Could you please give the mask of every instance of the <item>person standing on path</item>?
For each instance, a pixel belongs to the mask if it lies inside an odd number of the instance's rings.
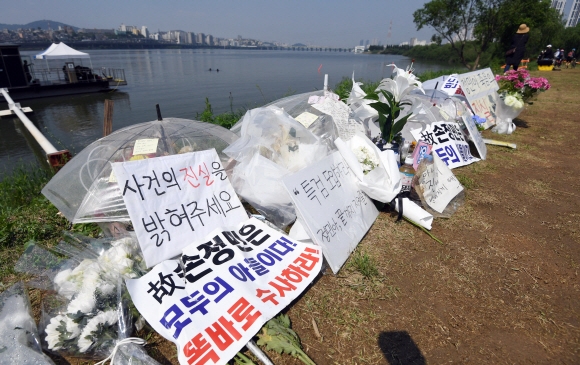
[[[523,59],[525,52],[525,46],[529,38],[529,27],[525,24],[521,24],[518,29],[516,33],[512,36],[511,43],[510,47],[506,53],[506,64],[504,70],[506,73],[510,68],[512,65],[514,70],[517,70],[522,59]]]

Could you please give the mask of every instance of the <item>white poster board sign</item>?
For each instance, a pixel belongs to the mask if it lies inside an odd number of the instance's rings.
[[[465,139],[458,124],[454,122],[436,122],[429,125],[423,130],[419,128],[410,131],[416,141],[423,141],[432,146],[432,154],[440,157],[443,162],[451,169],[470,164],[480,160],[471,154],[468,142]]]
[[[322,160],[289,176],[283,177],[283,182],[290,195],[311,239],[320,246],[333,272],[337,273],[359,242],[378,216],[378,212],[371,200],[366,194],[357,187],[355,177],[340,153],[335,152]]]
[[[472,139],[481,159],[484,160],[486,159],[487,149],[482,137],[475,123],[470,115],[463,115],[462,118],[465,125]]]
[[[167,260],[157,265],[143,277],[126,281],[128,290],[137,309],[157,332],[177,345],[177,352],[179,364],[226,364],[258,332],[265,322],[273,317],[288,305],[304,291],[321,270],[322,254],[319,247],[293,240],[253,218],[230,229],[218,230],[207,236],[195,241],[185,248],[180,260]]]
[[[500,89],[490,68],[483,69],[458,75],[462,91],[469,102],[473,112],[477,115],[486,119],[485,127],[487,128],[495,124],[495,106],[497,102],[496,90]]]
[[[463,188],[455,176],[443,161],[437,156],[437,155],[433,155],[433,164],[429,165],[421,175],[419,178],[419,183],[425,199],[428,205],[437,212],[442,213],[452,199],[463,190]]]
[[[203,237],[217,227],[232,226],[247,219],[248,217],[223,168],[215,149],[205,151],[111,164],[148,267],[180,254],[182,249],[197,237]]]

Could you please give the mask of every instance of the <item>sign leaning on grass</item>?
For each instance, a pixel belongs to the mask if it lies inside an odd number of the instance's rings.
[[[451,169],[470,164],[480,160],[471,154],[468,142],[465,139],[458,124],[454,122],[436,122],[429,125],[423,130],[419,128],[410,131],[416,141],[423,141],[432,146],[432,154],[437,156]]]
[[[495,114],[495,106],[497,102],[497,96],[496,91],[500,89],[490,68],[484,69],[458,75],[462,91],[469,102],[473,112],[480,117],[486,118],[487,122],[483,125],[488,128],[495,124],[496,115]]]
[[[203,237],[218,227],[234,225],[247,219],[248,217],[231,184],[214,149],[209,150],[127,162],[113,163],[112,166],[147,265],[149,267],[180,254],[182,249],[197,237]]]
[[[285,235],[269,227],[255,218],[251,219],[228,229],[219,229],[187,246],[184,250],[180,260],[167,260],[157,265],[147,274],[139,279],[127,280],[127,286],[134,304],[150,325],[160,334],[178,346],[178,359],[181,364],[225,364],[259,331],[263,324],[287,306],[304,291],[321,270],[322,254],[318,246],[294,241]]]
[[[321,247],[325,257],[335,275],[353,251],[378,216],[378,212],[371,200],[366,194],[357,187],[354,175],[339,152],[335,152],[320,161],[291,175],[284,177],[283,182],[291,197],[299,215],[305,223],[306,230],[310,238]]]

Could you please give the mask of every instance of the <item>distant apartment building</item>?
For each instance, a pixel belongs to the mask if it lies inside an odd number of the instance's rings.
[[[579,23],[580,17],[580,0],[574,0],[571,7],[565,22],[565,27],[575,27]],[[557,10],[561,16],[562,14],[563,16],[567,1],[567,0],[552,0],[551,7]]]
[[[574,3],[573,3],[568,16],[566,23],[566,27],[575,27],[578,23],[579,25],[580,17],[580,0],[574,0]]]
[[[149,38],[149,32],[147,27],[146,26],[142,26],[140,32],[143,37],[148,38]]]
[[[417,39],[416,37],[412,37],[410,40],[409,45],[413,47],[413,46],[417,45]]]
[[[205,43],[205,34],[203,33],[197,33],[196,36],[196,43],[199,45],[204,45]]]
[[[206,35],[205,39],[205,43],[210,46],[213,46],[214,44],[214,37],[211,35]]]
[[[551,5],[551,7],[557,10],[560,14],[561,15],[563,14],[565,5],[567,0],[552,0]]]

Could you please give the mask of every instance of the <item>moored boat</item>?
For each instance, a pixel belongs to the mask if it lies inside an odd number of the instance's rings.
[[[116,69],[103,67],[95,69],[90,67],[75,64],[76,59],[90,59],[90,56],[86,53],[75,50],[63,43],[53,44],[46,50],[35,56],[36,60],[45,60],[46,67],[41,67],[42,61],[37,65],[32,63],[29,56],[20,56],[19,45],[15,44],[0,44],[0,88],[7,88],[12,98],[16,101],[27,99],[110,91],[118,86],[127,85],[123,69]],[[48,61],[54,59],[64,60],[63,68],[49,67]]]

